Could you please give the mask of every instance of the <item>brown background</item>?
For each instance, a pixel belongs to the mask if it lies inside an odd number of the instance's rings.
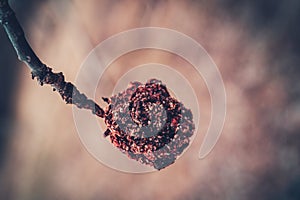
[[[0,142],[1,146],[0,179],[0,199],[7,199],[231,199],[299,199],[300,176],[299,161],[300,87],[298,81],[300,73],[299,64],[299,43],[300,28],[296,25],[300,18],[300,5],[297,0],[283,1],[220,1],[148,1],[128,0],[120,1],[72,0],[27,1],[15,0],[11,3],[27,34],[28,39],[39,56],[44,61],[56,71],[63,71],[69,81],[74,81],[81,64],[89,52],[100,42],[112,35],[135,27],[154,26],[169,28],[185,33],[201,43],[217,64],[224,79],[227,94],[228,106],[227,118],[221,138],[211,154],[205,160],[197,160],[197,154],[210,118],[209,97],[204,85],[196,83],[203,81],[191,69],[172,56],[159,52],[137,52],[122,58],[106,73],[112,85],[128,70],[126,67],[150,61],[161,62],[172,66],[182,72],[191,82],[201,102],[201,124],[198,135],[190,148],[175,164],[160,172],[138,175],[122,173],[111,169],[99,163],[85,150],[77,135],[73,119],[71,106],[64,104],[57,93],[53,93],[48,86],[41,87],[30,78],[30,72],[25,65],[19,62],[3,30],[0,31]],[[108,84],[107,91],[111,90],[112,86]]]

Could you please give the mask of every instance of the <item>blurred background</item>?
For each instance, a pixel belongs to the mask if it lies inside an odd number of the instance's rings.
[[[227,117],[222,135],[212,152],[203,160],[198,160],[197,156],[210,117],[209,96],[198,75],[180,59],[161,52],[135,52],[118,61],[106,72],[112,83],[106,87],[111,91],[114,83],[132,66],[146,62],[156,62],[170,65],[185,75],[198,92],[197,96],[201,101],[201,122],[197,136],[189,149],[176,163],[159,172],[143,174],[131,174],[115,171],[98,162],[86,151],[77,134],[72,114],[72,107],[64,103],[57,93],[53,92],[49,86],[39,86],[37,82],[31,80],[30,70],[23,64],[18,61],[15,53],[4,31],[0,30],[0,199],[202,199],[206,200],[225,199],[278,199],[300,199],[300,86],[298,82],[300,75],[299,61],[300,57],[300,2],[296,0],[256,0],[252,1],[240,0],[188,0],[184,1],[144,0],[90,0],[86,1],[72,0],[26,0],[10,0],[11,4],[26,33],[28,40],[40,58],[57,72],[63,71],[68,81],[74,82],[80,66],[88,54],[98,43],[115,34],[133,28],[148,26],[155,26],[174,29],[190,36],[200,43],[208,52],[216,63],[223,77],[227,94]]]

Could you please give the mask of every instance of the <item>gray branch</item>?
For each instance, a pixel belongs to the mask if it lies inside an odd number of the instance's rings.
[[[58,91],[64,101],[68,104],[73,104],[80,108],[88,109],[92,111],[96,115],[100,117],[104,117],[104,112],[102,108],[96,103],[92,100],[88,99],[84,94],[80,93],[78,89],[71,83],[65,81],[65,78],[62,72],[58,73],[53,73],[51,68],[46,66],[37,56],[27,41],[23,30],[16,17],[14,12],[9,5],[7,0],[0,0],[0,22],[4,28],[18,56],[19,60],[27,64],[27,66],[31,69],[32,79],[36,78],[41,85],[48,84],[52,86],[54,91]]]

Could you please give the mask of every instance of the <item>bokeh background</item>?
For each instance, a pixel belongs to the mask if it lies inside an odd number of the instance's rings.
[[[222,136],[209,156],[202,160],[197,159],[199,148],[210,119],[209,97],[203,85],[196,85],[202,80],[184,62],[164,53],[152,52],[137,52],[120,59],[107,73],[112,85],[108,85],[108,90],[112,90],[112,86],[129,67],[144,62],[159,62],[170,65],[183,73],[195,88],[201,104],[201,124],[198,134],[188,151],[173,165],[159,172],[144,174],[130,174],[118,172],[99,163],[85,150],[77,134],[72,114],[72,106],[64,104],[60,97],[47,86],[40,87],[37,82],[31,80],[30,72],[25,65],[17,61],[17,57],[2,28],[0,34],[0,199],[202,199],[206,200],[225,199],[231,200],[256,199],[278,199],[287,200],[300,198],[300,85],[298,81],[300,76],[299,60],[300,56],[300,2],[296,0],[256,0],[252,1],[240,0],[189,0],[185,1],[141,0],[90,0],[86,1],[72,0],[60,0],[34,1],[11,0],[10,2],[26,32],[28,40],[41,59],[56,71],[63,71],[68,81],[74,81],[81,64],[90,51],[100,42],[112,35],[128,29],[147,26],[155,26],[175,29],[190,36],[202,44],[217,64],[223,77],[227,94],[227,116]]]

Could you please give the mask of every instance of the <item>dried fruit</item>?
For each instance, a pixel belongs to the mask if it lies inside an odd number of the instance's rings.
[[[104,115],[107,128],[103,136],[109,136],[110,140],[114,146],[118,148],[129,157],[145,164],[152,166],[156,169],[160,170],[175,162],[176,159],[189,144],[190,140],[195,128],[193,121],[192,112],[181,103],[170,95],[165,85],[164,86],[160,80],[152,79],[145,84],[138,82],[132,82],[125,91],[119,93],[109,98],[102,98],[108,104]]]

